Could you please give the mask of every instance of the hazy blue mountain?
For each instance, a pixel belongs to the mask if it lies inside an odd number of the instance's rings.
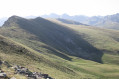
[[[44,15],[41,17],[48,18],[61,18],[75,21],[85,24],[93,26],[106,28],[119,30],[119,13],[116,13],[118,14],[103,16],[94,16],[90,17],[82,15],[77,15],[71,16],[67,14],[59,15],[56,14]]]
[[[85,22],[89,17],[83,15],[79,15],[71,16],[67,14],[58,15],[53,13],[48,15],[43,15],[40,17],[47,18],[59,18],[71,20],[83,23],[87,23]]]
[[[71,16],[67,14],[58,15],[58,14],[53,13],[48,15],[43,15],[40,17],[47,18],[57,18],[70,20],[78,22],[84,24],[93,26],[106,28],[119,30],[119,13],[113,15],[101,16],[94,16],[90,17],[82,15],[77,15]],[[4,22],[5,20],[6,22],[7,18],[1,18],[0,21],[0,26],[2,26]],[[32,19],[30,18],[35,18],[38,16],[26,16],[25,18]]]
[[[117,13],[118,14],[110,15],[106,16],[100,19],[99,21],[95,22],[95,26],[98,26],[106,28],[119,30],[119,14]]]
[[[0,25],[1,27],[4,23],[5,20],[6,22],[7,18],[8,17],[2,17],[4,18],[0,18]]]
[[[47,18],[59,18],[71,20],[83,23],[84,24],[90,24],[90,19],[95,19],[96,20],[100,18],[98,16],[90,17],[82,15],[77,15],[71,16],[67,14],[58,15],[53,13],[51,14],[47,15],[43,15],[40,17]]]
[[[47,18],[60,18],[60,15],[53,13],[52,13],[48,15],[43,15],[40,17]]]
[[[57,19],[57,20],[62,22],[68,24],[81,25],[87,25],[76,21],[66,19],[58,18]]]

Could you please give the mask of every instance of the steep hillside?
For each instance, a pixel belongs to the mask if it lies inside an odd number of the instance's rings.
[[[42,69],[41,65],[42,67],[45,63],[46,65],[46,66],[43,67],[48,67],[47,64],[48,65],[52,67],[53,67],[53,63],[49,60],[51,59],[47,60],[48,59],[44,58],[44,56],[39,53],[38,53],[35,51],[19,43],[17,43],[11,40],[7,40],[9,39],[0,35],[0,60],[8,62],[11,66],[15,65],[19,65],[24,66],[28,68],[32,71],[40,71],[36,69],[39,67],[41,67],[38,69]],[[21,79],[22,75],[20,76],[18,76],[14,74],[13,73],[12,71],[14,70],[9,70],[7,67],[6,69],[3,65],[2,70],[6,71],[4,72],[7,73],[8,77],[12,77],[14,76],[19,79]],[[23,79],[28,79],[25,77],[25,75]],[[48,62],[51,64],[46,63]],[[1,64],[0,66],[1,68]],[[35,65],[36,64],[38,65]]]
[[[12,16],[7,20],[1,29],[0,33],[5,36],[14,38],[20,40],[18,39],[22,40],[22,43],[27,42],[23,40],[25,39],[31,41],[39,41],[47,45],[41,45],[38,43],[35,45],[36,44],[32,44],[32,46],[35,50],[40,51],[42,51],[38,49],[33,47],[36,46],[39,47],[39,46],[41,47],[49,50],[52,51],[58,50],[59,52],[52,53],[68,60],[71,60],[67,55],[75,56],[99,62],[101,62],[101,57],[103,54],[103,53],[95,48],[86,41],[80,37],[81,36],[74,31],[73,30],[66,27],[62,25],[54,23],[45,19],[39,17],[34,19],[29,19],[31,20],[26,19],[16,16]]]
[[[24,66],[34,72],[39,72],[46,73],[53,77],[53,78],[60,79],[72,79],[83,78],[100,79],[98,78],[105,79],[118,79],[119,75],[118,76],[119,71],[119,67],[117,66],[111,65],[101,64],[94,62],[73,57],[73,59],[74,60],[70,61],[63,60],[55,56],[52,56],[52,58],[46,55],[43,55],[19,43],[15,42],[11,40],[7,40],[9,39],[0,35],[0,60],[5,61],[7,61],[12,67],[15,63],[15,65],[19,65]],[[13,77],[13,76],[19,79],[27,79],[26,76],[14,74],[12,69],[8,68],[5,67],[5,66],[1,69],[3,70],[7,73],[8,77]],[[116,73],[112,73],[116,71]],[[96,70],[93,69],[95,68]],[[110,75],[111,74],[113,75]]]
[[[119,51],[119,37],[118,39],[119,35],[119,31],[113,30],[105,29],[94,27],[90,27],[82,25],[74,25],[65,23],[60,21],[56,19],[49,19],[50,21],[60,24],[64,25],[77,31],[83,39],[84,39],[93,46],[99,50],[103,52],[103,54],[104,54],[102,58],[106,56],[104,55],[107,54],[105,55],[110,54],[115,56],[117,55],[118,57]],[[114,63],[117,63],[118,65],[118,59],[116,59]],[[106,59],[109,60],[111,59]],[[107,55],[109,56],[111,55]]]
[[[12,66],[16,65],[23,66],[29,69],[30,71],[35,72],[39,72],[49,74],[52,78],[61,79],[76,79],[77,77],[81,78],[85,78],[90,77],[94,79],[93,74],[88,75],[90,74],[83,72],[79,72],[75,69],[72,67],[76,67],[72,65],[74,64],[71,64],[71,62],[66,61],[58,57],[52,55],[52,58],[46,55],[41,54],[22,44],[15,42],[11,40],[7,40],[9,39],[0,35],[0,61],[4,61],[7,62],[7,66]],[[9,78],[13,77],[13,76],[18,79],[29,79],[26,76],[22,75],[14,74],[13,69],[9,68],[10,67],[5,67],[5,65],[2,65],[2,67],[0,63],[0,68],[6,73]],[[55,59],[56,58],[58,59]]]
[[[119,32],[114,30],[100,29],[101,28],[90,27],[83,25],[75,25],[63,23],[61,21],[49,19],[47,20],[39,17],[35,19],[26,19],[16,16],[12,16],[5,22],[4,26],[0,28],[0,33],[4,36],[0,36],[1,37],[1,41],[5,41],[4,42],[0,42],[0,59],[4,61],[8,61],[11,64],[16,64],[27,67],[28,68],[32,71],[35,72],[42,72],[48,74],[52,77],[58,79],[78,79],[76,78],[83,79],[118,79],[119,77],[119,60],[118,52],[119,48],[118,44],[119,38],[118,34]],[[19,76],[13,75],[19,79],[23,76],[17,77]],[[103,64],[99,63],[97,62],[102,62]],[[79,49],[78,47],[80,47],[80,51]]]

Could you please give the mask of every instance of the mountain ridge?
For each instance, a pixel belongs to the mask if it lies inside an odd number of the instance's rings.
[[[93,16],[89,17],[84,15],[77,15],[71,16],[67,14],[57,15],[59,14],[51,13],[53,14],[45,15],[41,15],[41,17],[46,18],[53,18],[66,19],[65,21],[68,20],[72,20],[72,22],[75,21],[81,23],[85,25],[88,25],[98,27],[111,29],[115,29],[118,30],[119,29],[118,25],[119,25],[118,19],[119,15],[119,13],[113,14],[113,15],[99,16]],[[36,18],[36,16],[27,16],[23,18],[27,18],[31,19]],[[1,19],[1,25],[5,23],[3,22],[8,18],[3,18],[5,19]],[[71,24],[71,21],[70,22]]]
[[[0,60],[2,56],[2,61],[6,61],[10,63],[11,64],[15,64],[20,65],[29,69],[33,72],[42,72],[48,74],[52,77],[58,79],[74,79],[81,78],[102,79],[118,79],[119,77],[119,57],[118,53],[119,47],[119,31],[117,30],[106,29],[95,27],[88,26],[84,25],[76,25],[72,23],[70,24],[62,22],[56,19],[55,20],[45,19],[40,17],[33,19],[27,19],[20,17],[12,17],[6,21],[4,25],[7,25],[0,28],[0,33],[2,36],[8,38],[5,40],[9,39],[15,41],[8,44],[10,45],[3,45],[5,44],[0,41],[0,47],[1,49],[1,45],[5,51],[0,51]],[[21,75],[18,77],[15,76],[17,75],[13,75],[18,79],[21,78]],[[10,49],[9,46],[13,47],[15,48]],[[8,50],[10,53],[4,52]],[[28,57],[27,54],[31,56],[32,57]],[[15,43],[15,46],[11,46]],[[16,50],[17,47],[18,52],[14,50]],[[6,44],[8,42],[4,41],[5,43]]]
[[[118,21],[119,17],[119,13],[116,14],[103,16],[94,16],[90,17],[82,15],[77,15],[71,16],[67,14],[59,15],[56,16],[56,14],[44,15],[41,17],[48,18],[58,18],[67,19],[79,22],[85,24],[92,26],[100,27],[105,28],[118,30],[119,29],[118,25],[119,27],[119,22]]]
[[[35,35],[39,41],[40,41],[58,50],[62,52],[65,52],[65,54],[77,56],[81,57],[85,59],[88,59],[96,61],[101,62],[101,59],[100,59],[102,55],[101,51],[100,51],[91,45],[83,39],[78,35],[77,36],[76,32],[71,29],[59,24],[54,23],[48,20],[44,19],[40,17],[33,19],[28,20],[23,18],[17,18],[19,17],[15,18],[14,16],[12,16],[13,20],[14,18],[17,19],[14,21],[18,20],[16,21],[18,22],[10,21],[11,19],[11,17],[7,20],[3,26],[3,27],[10,26],[17,26],[31,34]],[[89,49],[91,50],[88,50]],[[93,55],[95,56],[92,56]]]

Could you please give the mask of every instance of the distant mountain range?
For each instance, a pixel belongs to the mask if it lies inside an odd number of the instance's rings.
[[[4,18],[0,18],[0,26],[2,26],[7,19],[7,17],[2,17]]]
[[[67,14],[60,15],[54,14],[53,13],[49,15],[44,15],[41,17],[48,18],[61,18],[75,21],[80,22],[80,23],[89,25],[93,26],[106,28],[119,30],[119,14],[118,13],[113,15],[101,16],[94,16],[90,17],[82,15],[79,15],[71,16]]]
[[[82,15],[77,15],[71,16],[67,14],[58,15],[58,14],[53,13],[48,15],[43,15],[40,17],[47,18],[56,18],[60,20],[63,19],[61,20],[66,19],[65,21],[68,20],[70,20],[71,23],[71,21],[74,22],[72,21],[77,22],[81,24],[93,26],[100,27],[104,28],[113,29],[119,30],[119,13],[113,15],[101,16],[94,16],[90,17]],[[6,19],[7,21],[7,18],[1,18],[0,21],[0,25],[1,27]],[[27,16],[24,18],[35,18],[38,16]]]

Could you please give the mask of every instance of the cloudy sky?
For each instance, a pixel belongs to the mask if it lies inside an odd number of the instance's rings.
[[[31,15],[38,16],[45,14],[55,13],[58,14],[62,14],[66,13],[70,15],[85,15],[89,16],[100,15],[105,16],[103,15],[108,15],[112,14],[119,13],[119,0],[0,0],[0,17],[8,17],[14,15],[23,16],[27,16]]]

